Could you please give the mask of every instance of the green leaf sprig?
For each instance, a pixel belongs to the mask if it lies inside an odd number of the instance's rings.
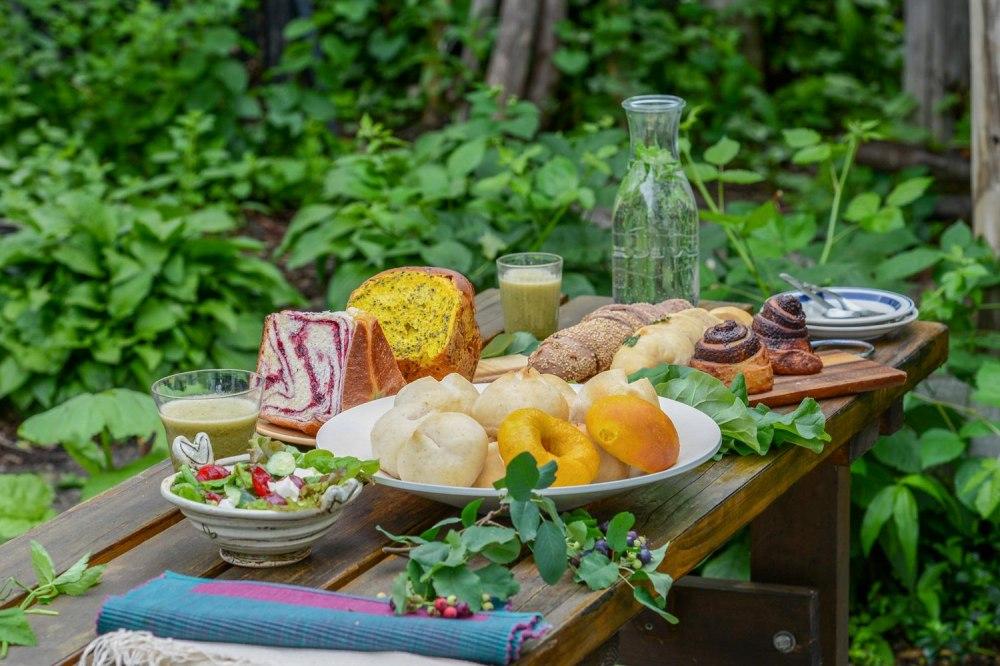
[[[35,604],[47,605],[60,595],[81,596],[100,582],[106,565],[88,566],[90,554],[86,554],[61,574],[56,575],[53,561],[44,547],[36,541],[31,540],[31,562],[37,578],[36,586],[30,587],[10,576],[0,587],[0,604],[19,590],[25,592],[25,597],[18,606],[0,610],[0,659],[6,658],[10,645],[37,646],[37,637],[28,621],[28,615],[58,615],[57,611],[33,608]]]
[[[622,582],[632,587],[635,600],[673,624],[677,619],[664,610],[672,578],[658,570],[668,546],[649,550],[645,539],[631,530],[636,518],[629,512],[621,512],[603,525],[582,508],[560,515],[552,499],[539,493],[554,482],[557,467],[554,461],[538,467],[535,458],[527,451],[510,460],[505,478],[493,484],[502,491],[498,507],[477,518],[483,498],[468,503],[459,516],[443,519],[417,536],[395,535],[376,527],[397,545],[386,547],[385,552],[408,556],[407,569],[394,580],[390,603],[398,615],[423,609],[435,615],[435,602],[440,599],[466,604],[471,611],[491,610],[519,592],[519,585],[508,565],[519,559],[525,546],[530,550],[542,580],[551,585],[557,583],[569,568],[575,581],[595,590],[605,589]],[[443,528],[453,526],[440,538]],[[499,522],[507,518],[512,526]]]

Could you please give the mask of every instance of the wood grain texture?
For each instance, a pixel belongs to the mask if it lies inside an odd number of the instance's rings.
[[[751,525],[751,578],[756,582],[804,586],[819,591],[818,617],[822,664],[848,664],[848,617],[850,517],[850,469],[828,461],[813,470],[767,508]]]
[[[11,663],[51,663],[73,658],[93,636],[93,620],[105,594],[121,592],[168,569],[208,577],[253,578],[371,594],[386,590],[404,560],[382,554],[386,539],[374,529],[378,524],[395,533],[412,533],[455,510],[386,488],[370,486],[303,563],[266,571],[230,568],[218,558],[213,544],[183,521],[173,507],[159,497],[159,480],[169,472],[169,465],[163,463],[0,547],[0,570],[33,581],[28,564],[28,539],[37,539],[51,549],[62,569],[86,551],[97,552],[97,561],[109,563],[105,584],[81,598],[58,598],[52,607],[64,614],[59,618],[33,618],[32,625],[42,634],[43,647],[33,649],[15,648]],[[906,384],[854,397],[835,398],[822,402],[833,441],[820,455],[796,447],[779,450],[765,457],[728,458],[704,464],[690,473],[590,506],[595,515],[606,517],[626,508],[637,516],[637,528],[655,543],[673,542],[662,569],[679,578],[836,451],[868,423],[873,422],[905,392],[943,361],[947,352],[947,330],[941,325],[917,322],[894,341],[877,345],[877,361],[908,370]],[[556,630],[523,658],[525,664],[573,663],[597,647],[640,611],[626,585],[594,593],[566,579],[552,587],[542,583],[529,559],[514,566],[523,591],[515,600],[516,609],[543,611]],[[569,316],[582,316],[578,306],[564,308]]]
[[[905,31],[903,88],[917,103],[916,124],[927,130],[939,142],[944,143],[952,137],[954,121],[950,114],[940,110],[948,95],[965,93],[969,79],[969,68],[966,54],[970,37],[970,17],[967,5],[962,1],[920,0],[905,0],[904,9]],[[971,0],[976,3],[982,0]]]
[[[29,558],[30,540],[37,540],[50,552],[57,570],[61,572],[85,554],[90,553],[92,564],[106,563],[181,520],[183,515],[160,496],[159,485],[161,479],[173,471],[169,462],[165,461],[150,468],[110,489],[98,497],[70,508],[38,528],[0,545],[0,579],[12,576],[23,582],[33,581],[34,577]],[[20,595],[5,601],[4,608],[21,600]]]
[[[818,665],[820,661],[819,626],[819,594],[813,589],[797,586],[711,579],[692,576],[676,581],[670,591],[668,610],[683,620],[677,625],[667,625],[651,611],[644,611],[626,625],[620,634],[618,662],[627,664],[662,663],[664,655],[670,655],[669,663],[678,665],[697,664],[757,665],[762,664],[791,665]],[[786,653],[779,652],[774,645],[774,635],[781,631],[789,632],[794,638],[796,644]]]
[[[906,382],[906,372],[847,352],[833,351],[819,353],[824,365],[820,373],[812,375],[784,376],[775,375],[773,390],[763,393],[749,395],[751,405],[764,404],[773,407],[797,404],[806,397],[822,399],[867,392],[879,388],[899,386]]]
[[[973,222],[976,233],[985,238],[994,250],[1000,252],[1000,0],[969,0],[971,35],[971,122]]]

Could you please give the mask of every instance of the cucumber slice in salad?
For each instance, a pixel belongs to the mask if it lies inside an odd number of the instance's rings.
[[[267,472],[273,476],[285,477],[293,473],[297,466],[294,456],[290,453],[286,451],[280,451],[271,455],[265,466]]]

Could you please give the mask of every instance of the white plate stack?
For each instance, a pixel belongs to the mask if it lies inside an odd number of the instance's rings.
[[[808,295],[798,291],[788,292],[801,300],[806,316],[806,323],[811,338],[815,340],[832,339],[864,340],[871,341],[896,332],[918,318],[919,313],[912,299],[904,295],[893,292],[875,289],[852,287],[827,287],[818,293],[829,301],[837,302],[828,295],[832,292],[844,298],[852,309],[864,309],[879,313],[862,317],[842,318],[830,318],[823,315],[823,309]]]

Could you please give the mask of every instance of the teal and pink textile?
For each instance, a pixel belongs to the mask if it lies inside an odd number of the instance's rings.
[[[299,648],[364,651],[404,651],[428,656],[454,658],[493,664],[508,664],[517,659],[525,641],[543,635],[548,628],[540,614],[502,611],[478,613],[467,619],[446,619],[423,614],[395,615],[386,601],[294,586],[259,582],[204,579],[185,576],[168,571],[121,596],[110,596],[103,604],[96,623],[99,635],[119,629],[145,631],[166,638]]]

